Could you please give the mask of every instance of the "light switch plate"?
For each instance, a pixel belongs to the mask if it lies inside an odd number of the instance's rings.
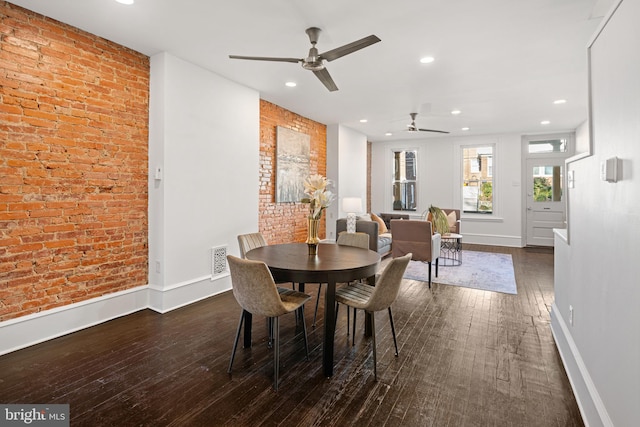
[[[617,182],[618,166],[618,157],[613,157],[601,162],[600,169],[600,174],[601,180],[609,182]]]
[[[567,180],[568,188],[575,188],[574,170],[569,170],[567,174]]]

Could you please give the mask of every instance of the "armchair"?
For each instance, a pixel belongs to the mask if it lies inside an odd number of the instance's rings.
[[[441,235],[438,233],[432,233],[432,225],[430,221],[414,220],[399,220],[391,219],[391,231],[393,236],[392,257],[395,258],[403,256],[409,253],[413,254],[412,259],[428,263],[429,283],[429,288],[431,288],[431,267],[433,262],[435,262],[435,276],[438,277],[438,259],[440,255],[441,243]]]

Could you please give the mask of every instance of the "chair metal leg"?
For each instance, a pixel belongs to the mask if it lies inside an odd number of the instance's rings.
[[[435,262],[436,263],[435,268],[435,276],[438,277],[438,270],[439,258],[437,258]]]
[[[350,312],[351,310],[349,306],[345,306],[347,307],[347,336],[349,336],[349,332],[350,318]]]
[[[398,356],[399,354],[397,343],[396,336],[393,319],[391,307],[388,307],[388,311],[392,333],[393,338],[395,347],[395,356]]]
[[[316,320],[318,311],[319,301],[320,300],[322,283],[319,283],[318,286],[318,290],[315,307],[313,322],[312,327],[315,328],[316,324]]]
[[[428,265],[428,286],[430,290],[431,288],[431,276],[432,264],[429,260]]]
[[[355,346],[355,337],[356,321],[356,317],[357,311],[355,307],[353,309],[353,323],[352,342],[352,346]]]
[[[377,359],[376,348],[375,317],[375,312],[371,312],[371,326],[372,330],[373,346],[373,352],[374,374],[374,378],[377,382]]]
[[[304,316],[304,304],[303,304],[300,309],[300,315],[302,322],[304,341],[304,342],[306,357],[307,362],[309,359],[308,340],[307,333],[306,324]]]
[[[232,367],[237,347],[237,346],[241,332],[242,327],[244,318],[245,310],[242,310],[237,330],[237,333],[234,341],[232,353],[228,369],[228,373],[232,373]]]
[[[273,387],[276,392],[278,389],[279,367],[279,317],[274,317],[273,320],[274,344],[274,382]]]
[[[270,350],[273,346],[273,324],[271,318],[267,318],[266,320],[267,324],[268,334],[268,339],[267,346]]]

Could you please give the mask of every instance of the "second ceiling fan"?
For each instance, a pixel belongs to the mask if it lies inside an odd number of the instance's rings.
[[[450,132],[440,130],[428,129],[418,128],[415,123],[415,119],[417,115],[417,113],[410,113],[411,121],[412,119],[411,124],[407,125],[407,130],[405,131],[412,132],[420,132],[418,131],[426,132],[430,132],[447,134]]]
[[[309,51],[307,57],[299,58],[273,57],[261,57],[249,56],[229,55],[229,58],[233,59],[256,60],[267,61],[300,63],[304,69],[311,70],[329,91],[337,91],[338,88],[324,65],[325,60],[329,62],[364,48],[381,41],[377,36],[372,35],[325,52],[319,54],[316,45],[319,37],[320,29],[316,27],[310,27],[306,31],[312,46]]]

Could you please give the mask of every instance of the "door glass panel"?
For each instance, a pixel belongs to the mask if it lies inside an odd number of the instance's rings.
[[[558,202],[562,200],[562,166],[534,166],[532,175],[533,179],[533,202]]]

